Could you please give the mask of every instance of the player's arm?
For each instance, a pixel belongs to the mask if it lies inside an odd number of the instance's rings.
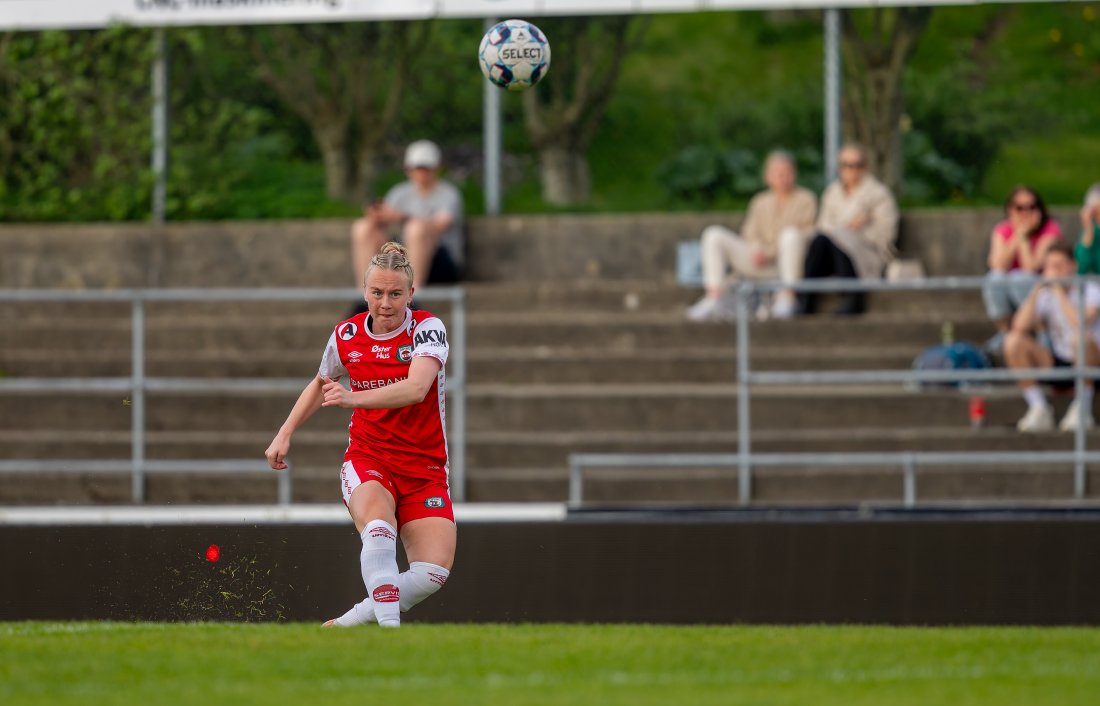
[[[376,389],[353,392],[346,390],[338,383],[330,380],[325,382],[322,389],[324,399],[320,406],[371,409],[386,409],[406,407],[423,401],[437,377],[443,362],[431,356],[416,356],[410,364],[407,379]]]
[[[290,441],[293,434],[300,426],[321,408],[323,396],[322,388],[325,383],[317,376],[307,384],[292,408],[286,420],[280,428],[265,453],[266,458],[273,469],[280,470],[287,468],[285,459],[290,447]]]

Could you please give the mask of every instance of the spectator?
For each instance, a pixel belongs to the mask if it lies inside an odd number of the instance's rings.
[[[805,237],[812,228],[816,209],[816,199],[813,193],[796,183],[797,173],[793,156],[783,151],[774,151],[767,156],[764,167],[764,179],[767,189],[756,194],[750,201],[740,235],[722,226],[710,225],[701,234],[701,253],[705,293],[701,299],[688,309],[687,317],[695,321],[728,318],[735,312],[728,297],[727,267],[734,276],[762,279],[782,278],[786,282],[795,282],[800,278]],[[795,305],[793,294],[787,290],[777,295],[772,314],[779,318],[788,318],[794,313]]]
[[[1078,350],[1078,307],[1079,293],[1077,287],[1047,280],[1072,277],[1076,271],[1073,252],[1069,245],[1059,242],[1047,246],[1042,272],[1043,280],[1035,285],[1016,313],[1004,343],[1004,352],[1007,365],[1013,369],[1067,367],[1075,364]],[[1053,412],[1039,384],[1033,380],[1020,380],[1019,385],[1028,404],[1028,412],[1018,421],[1017,428],[1025,432],[1040,432],[1054,429]],[[1087,281],[1084,290],[1084,310],[1086,335],[1085,350],[1086,366],[1100,365],[1100,285]],[[1058,426],[1063,432],[1077,429],[1079,408],[1084,405],[1088,429],[1094,426],[1091,409],[1094,386],[1086,383],[1081,397],[1076,398]],[[1041,329],[1049,336],[1049,347],[1039,342],[1032,334]]]
[[[1086,193],[1083,207],[1080,214],[1082,227],[1080,238],[1075,249],[1078,274],[1100,274],[1100,181],[1090,187]]]
[[[371,259],[389,239],[394,226],[401,225],[397,240],[404,244],[416,279],[413,283],[414,289],[419,289],[427,283],[453,283],[461,278],[464,261],[463,224],[463,205],[460,192],[453,184],[440,178],[441,156],[438,145],[426,139],[409,144],[405,153],[404,166],[408,179],[392,187],[382,201],[373,203],[364,209],[364,216],[354,222],[351,233],[353,266],[356,286],[361,288],[364,275]]]
[[[1014,188],[1005,202],[1006,219],[996,225],[991,234],[991,247],[988,259],[989,271],[983,286],[983,298],[987,314],[997,327],[997,333],[984,346],[988,353],[1000,354],[1004,338],[1010,327],[1012,314],[1030,293],[1037,279],[1047,250],[1062,237],[1058,223],[1050,218],[1046,205],[1040,195],[1032,188],[1021,185]]]
[[[866,279],[880,278],[888,262],[893,256],[893,247],[897,236],[899,215],[896,202],[889,189],[868,172],[866,151],[858,145],[848,143],[839,152],[839,178],[827,187],[823,195],[816,233],[808,246],[805,258],[804,271],[806,278],[842,277]],[[865,311],[864,293],[853,292],[845,295],[834,313],[838,315],[855,315]],[[804,314],[816,311],[816,295],[803,295],[801,308]]]

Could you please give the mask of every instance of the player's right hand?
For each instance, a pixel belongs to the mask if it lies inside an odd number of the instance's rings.
[[[271,443],[265,453],[268,462],[272,469],[277,470],[284,470],[289,466],[284,462],[290,447],[289,439],[285,439],[278,435]]]

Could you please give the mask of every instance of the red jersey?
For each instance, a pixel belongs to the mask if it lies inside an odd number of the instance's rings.
[[[369,327],[369,313],[359,314],[336,325],[324,352],[318,374],[340,382],[353,392],[380,388],[407,379],[410,364],[415,357],[429,356],[438,360],[441,366],[433,386],[422,401],[405,407],[392,409],[354,409],[349,426],[349,443],[344,460],[373,459],[387,462],[408,476],[428,479],[447,478],[449,471],[445,425],[445,366],[449,350],[445,328],[440,320],[427,312],[407,310],[405,320],[399,328],[387,334],[373,334]]]

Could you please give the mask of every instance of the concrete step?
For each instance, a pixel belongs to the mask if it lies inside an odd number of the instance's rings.
[[[472,348],[511,348],[519,346],[584,347],[598,346],[612,351],[688,345],[695,347],[734,346],[736,329],[729,323],[691,323],[678,314],[638,312],[618,314],[599,313],[544,312],[471,317],[468,321],[468,340]],[[207,349],[265,353],[270,350],[321,350],[332,330],[332,321],[318,316],[302,314],[271,319],[243,316],[216,315],[181,318],[151,318],[146,323],[146,350],[202,351]],[[750,337],[753,346],[799,345],[824,347],[842,343],[849,346],[909,346],[919,349],[942,340],[942,318],[902,314],[878,314],[852,318],[807,317],[791,321],[769,321],[751,326]],[[18,349],[57,349],[60,334],[79,342],[79,350],[126,349],[130,344],[130,324],[124,320],[92,317],[79,319],[24,318],[10,324],[0,345],[0,353]],[[992,327],[984,318],[954,318],[955,337],[978,343],[992,335]]]
[[[871,502],[899,504],[903,497],[902,475],[898,468],[869,468],[803,467],[754,469],[753,479],[753,503],[759,505],[829,506]],[[585,477],[583,488],[584,503],[595,505],[686,504],[703,506],[730,505],[739,503],[736,472],[731,469],[629,469],[602,470]],[[916,487],[918,502],[964,501],[1069,500],[1073,497],[1072,469],[1064,464],[1056,465],[1001,468],[967,466],[918,469]],[[487,471],[469,479],[469,496],[483,502],[565,501],[568,496],[568,480],[566,472],[557,468],[522,467]],[[1100,498],[1100,470],[1090,470],[1087,498]]]
[[[506,348],[473,348],[468,351],[467,374],[470,382],[509,383],[647,382],[651,381],[718,382],[735,380],[736,349],[728,346],[709,348],[683,347],[618,351],[589,347],[584,348],[535,346]],[[315,369],[320,357],[316,349],[244,351],[233,349],[214,349],[198,351],[148,350],[145,363],[146,375],[168,377],[300,377]],[[750,360],[754,370],[814,370],[907,369],[918,351],[904,346],[835,347],[817,351],[803,347],[783,346],[777,347],[755,346]],[[127,376],[131,375],[130,349],[103,349],[94,351],[37,349],[30,348],[0,353],[0,369],[9,377],[54,376]]]
[[[733,384],[652,384],[646,387],[623,385],[477,385],[469,400],[469,423],[472,431],[521,431],[640,430],[687,431],[737,428],[737,387]],[[754,388],[750,408],[754,432],[765,429],[796,429],[835,428],[844,426],[884,428],[925,428],[968,419],[969,397],[954,390],[941,388],[911,392],[895,386],[852,386],[840,387]],[[991,426],[1009,426],[1024,412],[1019,396],[1009,389],[997,389],[987,404],[987,423]]]
[[[734,430],[688,432],[638,431],[616,432],[593,431],[508,433],[500,432],[480,432],[471,434],[467,441],[466,459],[472,476],[494,469],[532,467],[565,467],[571,453],[737,453],[739,437]],[[987,427],[974,431],[961,419],[958,425],[914,429],[843,428],[764,430],[753,432],[752,449],[759,453],[954,451],[1073,451],[1075,438],[1069,433],[1020,434],[1012,427]],[[1100,441],[1100,432],[1092,432],[1088,439],[1089,446],[1094,449]]]
[[[896,468],[865,468],[805,467],[755,469],[753,479],[753,504],[819,506],[868,502],[899,503],[903,496],[902,474]],[[609,469],[585,476],[584,502],[597,505],[650,504],[734,505],[738,502],[736,473],[730,469],[677,469]],[[918,469],[916,486],[918,502],[956,501],[1067,500],[1072,498],[1072,469],[1063,464],[1004,468],[970,467]],[[1,476],[0,503],[7,505],[32,504],[126,504],[130,502],[130,477],[128,473],[106,474],[45,473]],[[204,504],[268,504],[276,500],[277,478],[256,476],[164,474],[146,478],[146,502],[157,504],[195,503]],[[473,502],[565,501],[569,482],[564,468],[498,468],[469,477],[467,499]],[[335,470],[326,477],[295,474],[293,489],[294,502],[338,504],[339,490]],[[1100,498],[1100,471],[1089,470],[1087,498]]]
[[[468,435],[466,454],[469,475],[476,475],[487,469],[515,467],[565,467],[570,453],[735,453],[739,440],[734,430],[692,431],[625,431],[615,432],[587,430],[572,432],[476,432]],[[1074,442],[1072,433],[1020,434],[1010,427],[967,428],[964,421],[957,425],[912,429],[845,428],[762,430],[753,434],[754,452],[863,452],[1011,450],[1030,451],[1072,451]],[[0,445],[6,459],[128,459],[132,450],[129,430],[12,429],[0,429]],[[145,456],[150,459],[261,459],[274,433],[274,429],[247,431],[156,431],[145,434]],[[295,434],[291,456],[297,474],[326,476],[340,467],[347,440],[346,429],[317,429],[312,422]],[[1100,432],[1092,432],[1087,439],[1091,448],[1100,444]]]
[[[624,313],[640,311],[679,314],[702,295],[701,289],[681,287],[651,280],[618,280],[589,279],[554,282],[465,282],[468,311],[475,315],[488,312],[524,314],[549,311],[575,311],[580,307],[587,312]],[[148,302],[145,310],[150,317],[164,316],[179,319],[191,316],[234,315],[255,317],[273,321],[287,315],[316,314],[333,324],[346,316],[352,302],[348,301],[312,302],[272,301]],[[984,311],[979,291],[934,291],[874,292],[867,297],[868,310],[874,313],[908,313],[981,316]],[[130,303],[63,302],[20,302],[4,304],[0,320],[25,318],[106,317],[130,319]],[[442,316],[450,310],[448,302],[423,300],[422,307]]]
[[[737,385],[729,384],[654,383],[646,385],[623,384],[469,385],[467,397],[468,431],[687,431],[736,429]],[[855,427],[892,428],[924,428],[968,420],[968,396],[948,387],[911,392],[896,386],[853,386],[845,387],[756,387],[750,406],[753,430]],[[148,431],[275,430],[283,421],[297,396],[288,392],[265,395],[147,393],[145,402]],[[0,394],[0,418],[24,428],[62,428],[68,430],[129,430],[132,410],[126,395],[95,396],[19,393]],[[1023,412],[1023,403],[1011,389],[1000,388],[990,393],[986,419],[990,427],[1012,425]],[[345,410],[325,409],[318,414],[320,428],[340,428],[349,417]],[[1068,401],[1060,398],[1057,405],[1064,407]]]

